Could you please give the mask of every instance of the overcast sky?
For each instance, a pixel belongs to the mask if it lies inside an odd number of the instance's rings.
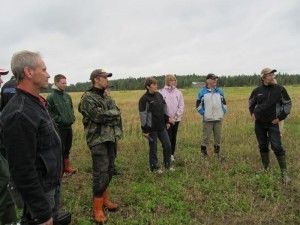
[[[113,73],[113,79],[132,77],[141,77],[171,73],[181,75],[192,74],[205,75],[212,72],[218,75],[258,74],[265,67],[275,68],[280,72],[295,74],[300,74],[300,0],[106,0],[80,0],[0,0],[1,6],[0,67],[10,68],[10,61],[14,52],[22,50],[40,51],[51,75],[50,82],[53,82],[53,76],[59,73],[65,74],[69,83],[83,82],[88,81],[92,69],[101,68]],[[2,77],[5,82],[10,76]]]

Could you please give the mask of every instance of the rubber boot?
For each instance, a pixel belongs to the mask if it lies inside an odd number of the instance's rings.
[[[103,206],[103,199],[105,198],[101,197],[94,197],[93,200],[93,204],[94,218],[96,223],[100,225],[101,224],[105,223],[107,220],[107,219],[104,212],[103,208],[104,204]]]
[[[201,145],[201,154],[203,158],[207,158],[208,156],[207,151],[207,147],[202,145]]]
[[[103,202],[104,206],[110,211],[114,212],[118,210],[118,204],[112,203],[108,198],[108,187],[103,194],[103,200],[104,198]]]
[[[72,173],[73,174],[78,172],[78,169],[75,169],[71,168],[69,159],[64,159],[65,169],[64,168],[65,172]]]
[[[269,152],[260,152],[262,163],[265,171],[266,171],[268,170],[270,161],[269,156]]]
[[[288,184],[291,183],[291,179],[288,174],[287,171],[286,160],[285,155],[281,156],[276,156],[278,162],[280,167],[282,176],[282,180],[284,184]]]

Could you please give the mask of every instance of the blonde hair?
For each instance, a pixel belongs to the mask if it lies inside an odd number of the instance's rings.
[[[175,80],[176,82],[176,79],[175,74],[168,74],[167,76],[166,74],[165,81],[165,85],[169,86],[170,81]]]

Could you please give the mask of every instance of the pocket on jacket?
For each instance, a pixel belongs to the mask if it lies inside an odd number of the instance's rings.
[[[50,148],[53,136],[53,132],[55,132],[52,124],[51,121],[47,121],[39,127],[38,134],[38,148],[42,151],[44,150],[42,149],[48,150]]]
[[[54,153],[50,150],[46,151],[48,152],[42,152],[40,155],[41,160],[44,168],[43,171],[43,176],[48,177],[58,176],[57,175],[57,171],[58,167],[57,166],[57,161],[60,160],[56,158]]]

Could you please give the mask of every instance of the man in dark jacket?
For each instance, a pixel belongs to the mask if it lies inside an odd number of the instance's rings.
[[[62,172],[61,151],[61,143],[59,135],[55,125],[45,107],[46,100],[39,95],[41,90],[48,87],[48,83],[49,75],[45,63],[38,53],[27,51],[22,51],[13,55],[11,63],[12,70],[19,83],[15,96],[11,99],[2,112],[1,123],[1,138],[6,154],[8,160],[11,177],[24,202],[27,212],[36,224],[52,225],[56,215],[58,196],[56,196],[59,185]]]
[[[49,112],[52,116],[59,130],[63,148],[64,172],[73,174],[79,170],[71,168],[69,159],[70,151],[72,144],[72,136],[73,138],[72,129],[72,124],[74,123],[75,119],[72,100],[71,97],[65,90],[67,86],[66,78],[63,74],[59,74],[54,77],[54,83],[52,87],[53,91],[47,98],[47,108]]]
[[[167,114],[167,107],[163,97],[157,90],[157,82],[155,78],[150,77],[145,80],[144,86],[147,91],[139,100],[139,114],[141,122],[141,126],[144,137],[148,138],[150,150],[149,151],[149,158],[150,170],[153,172],[160,173],[164,172],[158,167],[157,148],[157,138],[161,141],[163,148],[163,154],[164,166],[166,170],[172,171],[176,170],[171,166],[171,143],[168,135],[167,130],[170,126],[169,117]]]
[[[252,117],[255,121],[255,132],[258,142],[262,161],[264,169],[268,169],[269,163],[269,144],[271,144],[271,147],[275,154],[280,167],[281,168],[283,181],[286,183],[290,183],[292,179],[288,176],[285,155],[285,151],[282,146],[280,132],[278,122],[285,119],[290,112],[291,108],[291,100],[286,90],[283,86],[276,84],[275,77],[275,72],[278,72],[274,69],[266,68],[261,71],[261,75],[262,85],[253,90],[249,99],[249,107],[250,113]]]
[[[3,150],[1,145],[0,154],[0,224],[6,224],[10,223],[17,222],[17,219],[15,207],[14,203],[7,188],[8,183],[10,175],[9,176],[9,171],[8,164],[6,158],[1,154],[5,154],[5,152],[2,152]],[[2,75],[7,75],[10,71],[0,68],[0,87],[3,82],[1,78]],[[3,91],[3,86],[2,89]],[[2,97],[1,100],[2,102]]]

